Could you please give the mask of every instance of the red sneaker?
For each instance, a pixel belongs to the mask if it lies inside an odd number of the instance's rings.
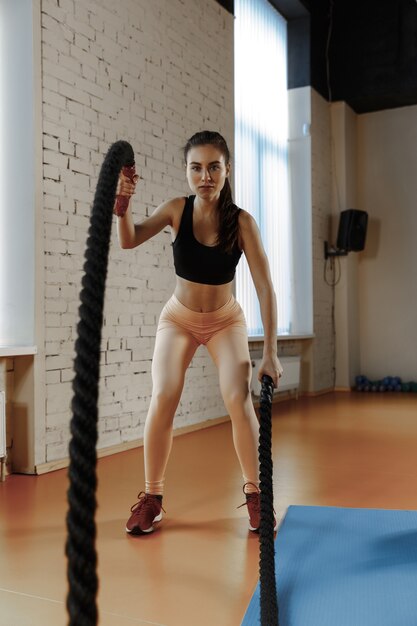
[[[240,508],[246,505],[248,509],[249,519],[249,530],[253,532],[259,532],[261,518],[260,505],[260,491],[257,486],[250,483],[246,483],[243,487],[243,490],[246,496],[246,502],[236,508]],[[245,493],[245,485],[250,484],[256,487],[257,492],[251,493]],[[274,510],[274,532],[277,530],[278,526]]]
[[[161,500],[157,496],[143,492],[138,493],[138,502],[130,508],[132,513],[126,525],[126,532],[136,535],[154,532],[153,522],[159,522],[162,518],[162,511],[163,509]]]

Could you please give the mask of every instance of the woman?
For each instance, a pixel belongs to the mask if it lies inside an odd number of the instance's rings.
[[[257,450],[259,425],[250,395],[251,362],[248,346],[246,322],[241,307],[233,297],[233,281],[236,266],[243,251],[247,259],[260,303],[264,332],[264,350],[258,378],[267,373],[276,387],[282,371],[277,355],[276,334],[276,301],[267,260],[256,223],[250,214],[234,205],[229,181],[230,155],[225,139],[217,132],[203,131],[192,136],[184,148],[187,181],[192,193],[188,198],[178,197],[167,201],[158,206],[151,216],[138,225],[133,223],[130,203],[124,216],[118,218],[118,238],[122,248],[133,248],[145,242],[169,225],[172,234],[176,284],[174,293],[161,312],[157,330],[152,365],[153,390],[144,432],[145,492],[140,492],[125,529],[130,534],[145,534],[154,531],[153,523],[162,520],[162,501],[165,471],[172,444],[173,419],[183,388],[185,373],[198,346],[204,343],[218,369],[221,393],[232,423],[233,441],[242,470],[250,530],[258,531],[260,523],[259,471]],[[132,197],[139,176],[130,179],[121,174],[119,179],[118,194]]]

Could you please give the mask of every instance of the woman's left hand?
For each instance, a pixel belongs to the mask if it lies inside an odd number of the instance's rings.
[[[260,365],[258,376],[258,380],[262,383],[262,376],[267,375],[271,377],[275,388],[277,388],[279,379],[283,373],[283,369],[281,363],[276,355],[269,356],[264,356]]]

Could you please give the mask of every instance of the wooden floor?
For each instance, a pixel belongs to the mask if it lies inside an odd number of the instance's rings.
[[[133,450],[102,459],[98,463],[99,482],[97,519],[100,587],[98,602],[101,626],[157,625],[172,626],[239,626],[256,584],[258,575],[258,537],[248,532],[245,508],[236,509],[244,501],[240,471],[232,444],[230,424],[226,423],[175,438],[168,469],[164,505],[167,513],[157,532],[147,537],[130,537],[125,534],[124,525],[137,493],[143,486],[143,450]],[[281,520],[289,504],[394,509],[417,509],[417,394],[383,394],[334,393],[311,399],[291,400],[274,405],[273,436],[275,507]],[[66,565],[64,557],[67,476],[65,469],[37,477],[13,475],[0,485],[0,626],[57,626],[66,624]]]

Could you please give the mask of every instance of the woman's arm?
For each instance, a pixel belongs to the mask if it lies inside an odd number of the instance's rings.
[[[131,208],[132,200],[139,177],[135,177],[135,181],[133,183],[121,173],[119,179],[117,195],[129,196],[129,202],[127,210],[123,217],[117,217],[117,229],[118,237],[121,248],[133,248],[143,243],[161,231],[168,225],[172,225],[172,218],[173,212],[179,205],[184,203],[184,198],[177,198],[164,202],[155,209],[151,216],[145,219],[139,224],[134,224]]]
[[[264,373],[272,377],[275,386],[279,385],[277,380],[282,373],[282,367],[277,356],[277,311],[276,298],[271,278],[269,264],[262,242],[259,230],[255,220],[247,211],[241,211],[239,217],[239,226],[242,248],[248,263],[259,301],[264,331],[264,339],[263,360],[259,372],[259,380]]]

